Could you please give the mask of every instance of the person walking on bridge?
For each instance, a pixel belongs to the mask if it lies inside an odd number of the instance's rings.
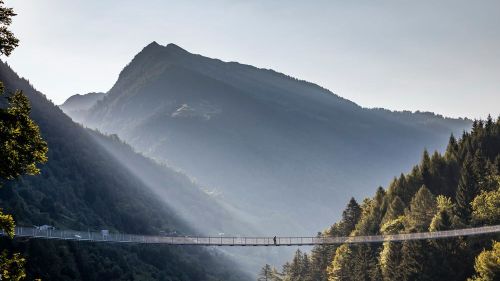
[[[273,238],[274,245],[277,245],[277,238],[275,235]]]

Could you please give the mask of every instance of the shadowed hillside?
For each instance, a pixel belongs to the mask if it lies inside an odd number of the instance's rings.
[[[183,233],[192,233],[193,229],[186,224],[176,210],[157,197],[142,180],[133,174],[96,141],[95,136],[73,122],[62,111],[29,85],[27,81],[20,78],[3,62],[0,66],[0,77],[9,93],[15,89],[23,90],[32,102],[32,118],[39,124],[41,132],[49,147],[48,163],[41,167],[41,175],[24,177],[3,186],[0,190],[0,202],[4,210],[13,214],[19,225],[33,225],[49,224],[60,228],[81,229],[103,229],[131,233],[158,234],[159,231]],[[247,279],[219,252],[193,248],[124,246],[116,245],[93,245],[82,243],[43,241],[12,241],[1,239],[2,248],[15,248],[28,257],[27,271],[29,278],[40,277],[45,280],[240,280]],[[170,178],[169,184],[181,183],[180,179]]]

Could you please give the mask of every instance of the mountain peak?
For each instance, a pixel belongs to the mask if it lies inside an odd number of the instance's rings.
[[[143,48],[142,52],[147,52],[160,50],[164,48],[164,47],[159,44],[155,41],[153,41]]]
[[[147,47],[151,47],[162,46],[155,41],[152,41],[151,43],[146,46]]]
[[[165,46],[160,45],[160,44],[155,41],[153,41],[143,48],[143,49],[142,53],[159,52],[177,53],[178,54],[184,53],[188,53],[186,50],[177,45],[173,43],[170,43]]]

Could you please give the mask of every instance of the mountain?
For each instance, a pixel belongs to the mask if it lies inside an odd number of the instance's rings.
[[[104,97],[105,93],[100,93],[93,92],[95,93],[90,93],[83,95],[77,94],[72,96],[66,100],[64,104],[60,105],[61,109],[73,118],[73,120],[77,122],[82,121],[82,119],[85,115],[86,111],[92,107],[96,102],[100,100]]]
[[[459,134],[470,127],[470,120],[448,118],[430,113],[393,112],[380,109],[366,109],[315,84],[290,77],[275,71],[232,62],[225,62],[190,53],[174,44],[162,46],[154,42],[144,48],[122,71],[114,86],[86,112],[81,124],[109,134],[116,134],[139,151],[184,172],[206,188],[218,195],[218,199],[234,206],[236,210],[246,215],[251,223],[260,227],[262,234],[310,235],[333,219],[338,218],[343,203],[351,196],[362,198],[368,195],[369,186],[386,184],[395,172],[408,167],[419,158],[421,149],[442,150],[451,133]]]
[[[29,97],[32,107],[32,117],[40,127],[42,135],[49,145],[48,163],[42,166],[40,176],[28,176],[6,183],[0,190],[0,204],[5,212],[13,215],[19,225],[36,225],[49,224],[61,229],[97,230],[104,229],[126,233],[157,234],[161,231],[183,234],[193,234],[197,231],[185,221],[186,214],[182,214],[176,206],[169,206],[167,202],[158,196],[158,191],[153,189],[118,159],[109,150],[98,138],[106,138],[88,130],[75,123],[57,107],[31,86],[28,81],[20,78],[6,64],[0,63],[0,78],[9,93],[19,88]],[[217,251],[199,248],[158,246],[148,248],[141,245],[111,245],[56,241],[18,240],[12,241],[0,238],[0,247],[19,251],[28,257],[27,270],[29,280],[40,277],[47,280],[248,280],[227,257]],[[210,198],[204,198],[202,193],[194,191],[196,185],[187,181],[185,177],[165,167],[158,168],[164,175],[166,193],[178,196],[181,201],[186,197],[200,201],[199,205],[211,203]],[[124,154],[153,169],[153,163],[148,163],[138,155],[132,156],[129,152]],[[190,189],[187,197],[182,193],[184,189]],[[213,211],[215,207],[207,208],[207,212]],[[214,214],[224,216],[222,211]],[[0,103],[5,107],[5,98]],[[111,138],[107,142],[116,141]]]

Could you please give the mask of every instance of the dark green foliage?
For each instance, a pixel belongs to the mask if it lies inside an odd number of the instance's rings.
[[[361,215],[361,209],[359,205],[354,198],[351,198],[345,210],[343,211],[342,216],[342,220],[339,226],[340,230],[343,235],[349,235],[349,233],[353,231]]]
[[[352,277],[353,275],[354,280],[367,281],[373,281],[380,280],[381,273],[377,263],[378,263],[376,252],[379,250],[377,245],[362,244],[352,247],[352,258],[348,260],[347,266],[353,269]]]
[[[297,249],[291,263],[288,263],[283,266],[283,270],[281,274],[277,275],[282,276],[283,280],[292,281],[313,281],[311,273],[310,260],[307,254],[301,253],[303,252]]]
[[[456,199],[457,212],[466,224],[470,219],[471,212],[472,210],[471,203],[479,191],[478,182],[473,170],[472,169],[472,161],[470,158],[466,158],[462,168],[459,182],[456,194]]]
[[[14,35],[8,28],[12,22],[12,17],[16,16],[12,8],[4,7],[4,1],[0,0],[0,55],[4,55],[9,56],[14,49],[18,46],[19,41]]]
[[[198,248],[170,246],[103,244],[94,244],[82,242],[63,242],[36,240],[28,242],[20,242],[8,243],[0,241],[1,246],[19,250],[27,257],[26,272],[29,281],[36,277],[46,280],[179,280],[208,280],[212,281],[221,280],[246,280],[234,270],[230,269],[224,257],[216,252],[208,252],[201,253]]]
[[[379,261],[382,279],[386,281],[395,281],[402,280],[401,260],[402,260],[402,243],[396,243],[386,242],[382,251],[380,254],[380,259]]]
[[[388,207],[387,212],[386,212],[382,221],[382,225],[389,221],[393,220],[404,214],[405,205],[403,201],[401,200],[399,196],[395,196],[392,200]]]
[[[424,186],[422,186],[413,198],[408,209],[406,213],[406,220],[405,229],[410,232],[426,232],[429,228],[431,222],[436,212],[436,203],[435,198],[431,192]]]
[[[360,207],[361,215],[355,219],[355,227],[343,228],[346,223],[355,204],[350,203],[344,213],[343,220],[333,225],[330,230],[322,235],[366,235],[382,233],[387,234],[446,230],[499,223],[500,214],[500,117],[496,122],[489,118],[485,121],[476,121],[470,134],[465,131],[460,141],[451,136],[444,157],[436,152],[431,155],[425,150],[421,163],[413,168],[409,174],[402,174],[393,180],[386,191],[380,187],[373,198],[364,200]],[[478,256],[475,263],[477,274],[475,280],[490,280],[479,276],[496,276],[498,268],[494,255],[498,255],[498,243],[494,244],[496,250],[482,250],[490,247],[492,239],[499,240],[499,234],[476,237],[396,242],[386,242],[381,245],[374,244],[366,245],[319,246],[313,249],[310,266],[312,275],[319,281],[350,280],[382,280],[386,281],[441,280],[465,280],[474,275],[474,257]]]
[[[16,91],[13,95],[8,97],[8,106],[5,108],[0,108],[0,180],[10,180],[26,174],[30,175],[34,175],[40,172],[36,165],[47,161],[46,153],[48,149],[46,143],[41,137],[39,128],[30,117],[31,106],[27,97],[20,91]],[[0,83],[0,95],[3,95],[3,84]]]

